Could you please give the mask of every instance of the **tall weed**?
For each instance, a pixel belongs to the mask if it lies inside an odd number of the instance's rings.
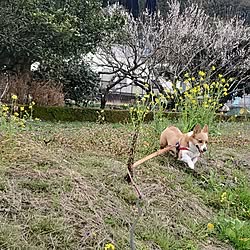
[[[217,77],[213,75],[213,67],[210,72],[198,71],[197,77],[191,76],[187,73],[184,75],[184,79],[183,83],[186,90],[180,94],[175,96],[176,102],[176,110],[180,111],[181,115],[179,121],[182,128],[183,132],[187,132],[191,130],[197,123],[201,124],[202,126],[206,124],[211,127],[215,124],[218,111],[222,105],[220,102],[228,93],[229,82],[232,79],[226,80],[220,73]],[[182,91],[182,87],[180,87],[177,92],[176,88],[173,91],[175,95],[178,91]]]
[[[27,122],[33,120],[33,107],[35,104],[34,100],[33,102],[32,100],[28,106],[22,106],[18,105],[18,96],[13,94],[11,97],[11,101],[10,105],[5,105],[7,104],[0,103],[0,125],[1,131],[5,133],[10,136],[14,135],[17,132],[25,128],[27,124]]]

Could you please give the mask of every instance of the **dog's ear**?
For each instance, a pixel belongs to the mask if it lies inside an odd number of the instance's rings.
[[[197,134],[201,132],[201,128],[199,124],[198,124],[194,127],[193,132],[193,134]]]
[[[204,133],[208,133],[209,131],[208,126],[209,125],[205,124],[202,130]]]

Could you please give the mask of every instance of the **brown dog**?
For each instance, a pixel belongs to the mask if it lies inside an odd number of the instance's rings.
[[[190,168],[194,170],[194,164],[197,162],[199,155],[207,150],[208,134],[208,126],[206,125],[201,129],[200,125],[196,125],[193,131],[186,134],[183,134],[177,127],[171,126],[165,129],[162,133],[160,139],[160,145],[161,149],[135,162],[131,167],[132,172],[133,168],[143,163],[148,160],[165,153],[170,151],[178,155],[178,159],[187,163]]]
[[[207,151],[208,135],[208,127],[209,126],[205,125],[202,130],[199,124],[195,126],[194,130],[184,135],[177,127],[171,126],[165,129],[162,133],[160,139],[160,147],[163,148],[176,145],[170,149],[173,153],[178,154],[178,159],[187,163],[190,168],[194,170],[194,165],[197,161],[199,156],[204,152]]]

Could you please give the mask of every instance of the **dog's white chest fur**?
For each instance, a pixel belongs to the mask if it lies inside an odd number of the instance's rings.
[[[199,155],[200,157],[200,153],[194,144],[189,144],[188,150],[184,150],[180,151],[179,157],[179,161],[180,160],[187,163],[189,167],[189,168],[194,169],[194,164],[197,162]]]

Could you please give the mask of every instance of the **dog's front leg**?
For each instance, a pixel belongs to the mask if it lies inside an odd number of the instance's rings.
[[[197,162],[198,158],[199,157],[194,157],[192,160],[193,163],[195,164]]]
[[[190,157],[186,154],[182,154],[182,156],[180,160],[187,163],[189,167],[189,168],[194,169],[194,163]]]

